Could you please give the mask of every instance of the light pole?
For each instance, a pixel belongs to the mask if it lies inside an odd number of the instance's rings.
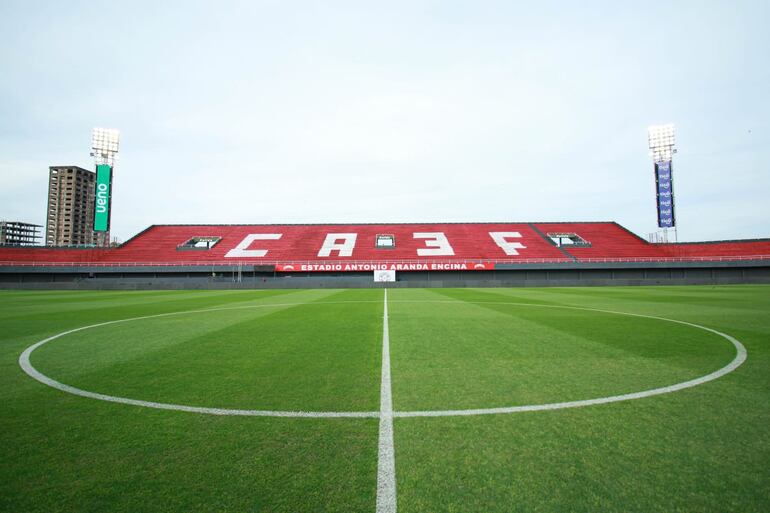
[[[673,154],[676,153],[674,124],[667,124],[650,126],[648,130],[648,144],[650,151],[650,155],[653,159],[655,176],[657,215],[658,227],[663,229],[664,242],[668,242],[668,230],[673,229],[675,242],[677,239],[677,234],[674,207],[674,199],[672,169],[672,162]]]
[[[109,246],[109,234],[111,215],[112,181],[112,172],[119,148],[120,132],[116,129],[94,128],[92,133],[91,156],[95,158],[96,172],[94,216],[93,225],[97,240],[97,246]]]

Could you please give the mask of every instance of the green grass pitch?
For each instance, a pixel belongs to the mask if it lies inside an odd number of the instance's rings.
[[[696,286],[518,289],[390,289],[388,301],[398,512],[770,512],[770,286]],[[352,290],[85,292],[41,291],[0,291],[0,512],[375,512],[383,335],[383,290]],[[511,407],[607,397],[663,387],[704,376],[729,364],[737,354],[733,344],[716,334],[679,323],[607,312],[631,313],[690,322],[728,334],[743,342],[749,356],[743,365],[719,379],[672,393],[628,401],[557,410],[469,416],[399,417],[398,412]],[[64,335],[36,349],[29,360],[38,371],[60,382],[90,392],[157,403],[241,410],[372,413],[362,418],[298,418],[211,415],[127,405],[68,394],[31,379],[18,364],[21,353],[36,342],[74,328],[138,317],[146,318],[103,325]]]

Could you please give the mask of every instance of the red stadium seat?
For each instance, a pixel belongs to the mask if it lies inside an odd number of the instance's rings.
[[[770,258],[770,240],[735,241],[676,244],[651,244],[614,222],[586,223],[474,223],[309,225],[153,225],[119,247],[86,249],[27,247],[0,247],[0,265],[85,265],[163,265],[246,264],[250,265],[313,262],[451,262],[463,261],[509,263],[618,261],[641,260],[688,260]],[[567,244],[560,248],[548,237],[549,233],[573,234],[589,244],[583,246]],[[196,248],[184,244],[197,237],[220,238],[211,248]],[[393,236],[394,247],[376,247],[377,235]],[[335,250],[346,241],[347,251]],[[321,251],[325,243],[331,244],[326,251]]]

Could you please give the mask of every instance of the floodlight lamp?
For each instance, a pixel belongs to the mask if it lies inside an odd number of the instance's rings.
[[[650,126],[648,130],[648,146],[650,150],[650,156],[657,162],[662,161],[671,160],[673,153],[676,153],[675,144],[674,124],[670,123],[668,124]]]
[[[92,141],[91,145],[92,149],[91,155],[95,157],[98,164],[106,164],[113,165],[115,159],[119,150],[119,145],[120,133],[118,129],[97,128],[93,128],[92,137]]]

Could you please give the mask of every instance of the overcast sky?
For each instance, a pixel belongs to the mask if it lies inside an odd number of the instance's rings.
[[[114,177],[112,233],[122,241],[153,223],[248,223],[478,221],[617,221],[644,237],[656,230],[653,170],[645,139],[648,124],[675,122],[679,149],[673,164],[680,240],[770,237],[770,1],[517,1],[299,2],[277,1],[211,2],[0,1],[0,218],[45,224],[48,165],[76,165],[94,169],[89,153],[92,126],[121,129],[121,151]]]

